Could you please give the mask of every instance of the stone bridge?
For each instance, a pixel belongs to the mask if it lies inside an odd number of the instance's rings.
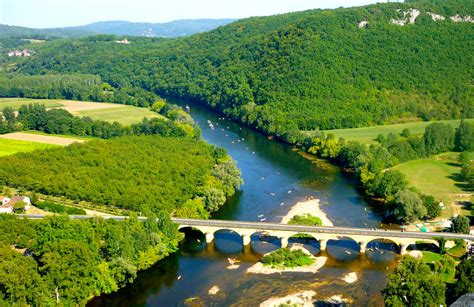
[[[438,247],[438,242],[434,239],[442,237],[448,241],[456,239],[463,239],[469,242],[474,242],[474,235],[469,235],[449,233],[432,233],[383,230],[343,227],[307,226],[293,225],[270,223],[215,220],[207,220],[183,219],[173,218],[173,221],[179,225],[179,229],[190,228],[198,230],[204,234],[206,238],[206,243],[211,243],[214,239],[214,235],[217,231],[226,230],[234,232],[242,237],[242,244],[245,246],[251,244],[251,236],[255,234],[264,234],[270,236],[278,237],[281,242],[281,247],[287,247],[289,238],[299,234],[303,234],[311,236],[319,242],[321,250],[325,250],[329,240],[339,240],[343,238],[348,238],[353,240],[359,244],[361,254],[365,252],[368,244],[372,241],[377,240],[389,240],[398,245],[400,249],[400,254],[405,254],[409,245],[415,244],[420,241],[434,244]]]
[[[217,231],[224,230],[229,230],[238,234],[242,237],[242,242],[244,246],[250,245],[252,234],[264,234],[270,236],[278,237],[281,242],[281,247],[287,247],[289,238],[298,234],[303,234],[313,236],[320,244],[320,249],[325,251],[328,240],[339,240],[343,238],[348,238],[353,240],[359,244],[360,252],[365,252],[368,244],[372,241],[377,240],[389,240],[396,244],[400,247],[400,253],[405,254],[409,245],[415,244],[420,241],[428,243],[432,243],[438,246],[438,242],[434,239],[442,237],[447,241],[451,241],[457,239],[462,239],[470,243],[474,243],[474,235],[440,232],[434,233],[414,232],[358,228],[345,227],[311,226],[291,225],[285,224],[223,220],[208,220],[190,219],[172,218],[172,221],[178,224],[179,229],[190,228],[201,231],[206,236],[206,243],[211,243],[214,239],[214,235]],[[112,219],[122,221],[129,217],[123,216],[118,216],[106,215],[108,216],[100,216],[105,219]],[[43,215],[33,215],[20,215],[19,216],[32,219],[40,219],[44,217]],[[95,216],[78,216],[71,215],[70,218],[75,219],[84,219],[95,218]],[[140,220],[146,220],[146,217],[139,217]]]

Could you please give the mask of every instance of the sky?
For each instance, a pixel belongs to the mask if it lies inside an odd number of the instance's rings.
[[[82,25],[98,21],[119,20],[124,20],[136,22],[164,22],[181,19],[218,18],[241,18],[253,16],[262,16],[318,8],[333,8],[343,6],[356,6],[379,2],[372,0],[0,0],[0,24],[5,24],[38,28],[72,26]]]

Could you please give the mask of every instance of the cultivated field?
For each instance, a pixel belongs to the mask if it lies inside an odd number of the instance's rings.
[[[85,142],[85,140],[74,138],[68,138],[64,136],[58,136],[46,135],[34,134],[22,132],[16,132],[0,135],[0,139],[5,139],[21,141],[40,143],[47,144],[63,146],[66,146],[76,142],[80,143]]]
[[[41,143],[24,141],[14,140],[10,139],[0,138],[0,156],[5,156],[14,154],[20,152],[29,152],[37,150],[52,148],[58,146],[56,145],[47,144]]]
[[[323,131],[327,134],[332,133],[338,138],[342,137],[347,140],[354,140],[359,141],[363,143],[369,144],[376,143],[375,138],[380,134],[387,134],[391,132],[396,134],[400,134],[404,129],[408,128],[412,135],[423,135],[425,128],[433,122],[415,122],[400,124],[367,127],[363,128],[329,130]],[[445,120],[438,122],[450,124],[455,128],[459,127],[460,120]],[[469,122],[474,122],[474,119],[468,119]],[[312,134],[309,131],[308,134]]]
[[[149,118],[164,118],[160,115],[151,111],[147,108],[143,108],[118,104],[108,103],[61,100],[34,99],[22,98],[0,98],[0,111],[7,106],[17,110],[23,105],[36,103],[40,104],[44,104],[46,108],[61,108],[66,110],[76,116],[87,116],[97,120],[102,120],[110,122],[116,121],[123,125],[129,125],[141,122],[144,117]]]
[[[454,213],[459,213],[459,211],[452,211],[450,207],[453,202],[460,201],[468,201],[472,195],[462,189],[463,182],[456,181],[461,170],[460,166],[458,162],[459,153],[449,152],[428,158],[415,160],[397,165],[392,169],[400,171],[406,175],[410,185],[416,188],[423,193],[434,196],[437,200],[442,201],[447,206],[442,216],[449,217]]]

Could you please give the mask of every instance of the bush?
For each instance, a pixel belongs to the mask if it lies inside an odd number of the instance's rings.
[[[291,268],[310,265],[314,263],[314,261],[309,255],[304,252],[300,250],[291,250],[288,248],[282,248],[269,254],[263,257],[262,261],[265,266],[269,266],[273,268]]]
[[[288,224],[294,225],[298,225],[317,226],[322,226],[322,222],[321,219],[310,214],[307,214],[303,215],[296,215],[289,220]]]
[[[45,211],[56,213],[65,213],[69,215],[86,215],[86,211],[80,208],[70,207],[59,204],[46,201],[42,201],[44,202],[38,202],[35,206]]]

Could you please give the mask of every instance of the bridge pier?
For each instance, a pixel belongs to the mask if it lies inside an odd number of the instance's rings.
[[[321,239],[319,240],[320,246],[320,250],[321,252],[326,250],[327,248],[327,240],[325,239]]]
[[[400,254],[402,255],[406,255],[407,253],[407,249],[409,245],[410,244],[403,243],[401,244],[400,245]]]
[[[281,248],[284,248],[288,247],[288,242],[289,238],[287,237],[281,237]]]
[[[206,243],[209,244],[213,242],[214,240],[214,233],[206,233],[205,235]]]
[[[251,236],[246,234],[244,235],[242,235],[243,246],[246,246],[250,244],[251,242]]]
[[[359,241],[360,253],[364,253],[366,252],[367,242],[363,241],[361,241],[360,243]]]

